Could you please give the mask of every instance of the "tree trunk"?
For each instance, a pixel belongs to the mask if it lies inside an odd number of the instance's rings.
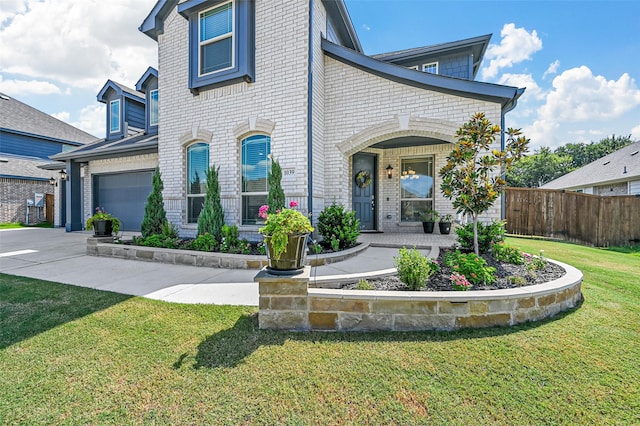
[[[473,218],[473,222],[474,242],[474,251],[477,256],[479,256],[479,252],[478,233],[478,225],[477,227],[478,220],[478,216],[479,215],[475,214],[471,217]]]

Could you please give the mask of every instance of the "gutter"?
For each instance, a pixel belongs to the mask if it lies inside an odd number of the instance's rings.
[[[308,55],[309,59],[308,63],[307,112],[307,152],[308,156],[307,160],[308,164],[307,168],[308,206],[307,204],[308,214],[312,222],[313,216],[313,63],[314,59],[313,52],[313,34],[314,0],[310,0],[309,23],[309,38]]]

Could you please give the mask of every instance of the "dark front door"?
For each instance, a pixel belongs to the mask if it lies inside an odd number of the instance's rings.
[[[375,195],[377,162],[377,158],[375,154],[359,153],[353,156],[352,179],[353,192],[352,193],[352,204],[357,218],[360,222],[360,230],[376,230],[376,204]]]

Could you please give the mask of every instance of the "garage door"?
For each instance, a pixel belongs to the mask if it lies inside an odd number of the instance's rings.
[[[121,230],[132,231],[140,231],[141,225],[144,215],[144,211],[146,200],[152,189],[152,181],[153,171],[138,171],[125,173],[98,175],[94,175],[93,178],[94,209],[99,206],[103,208],[109,213],[117,217],[121,220],[122,224]]]

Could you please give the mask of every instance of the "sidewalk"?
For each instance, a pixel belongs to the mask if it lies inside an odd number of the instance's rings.
[[[86,256],[86,241],[91,232],[67,232],[63,229],[22,228],[0,231],[0,272],[126,294],[179,303],[207,303],[258,306],[258,286],[252,281],[258,270],[221,269],[185,266],[109,258]],[[338,263],[311,268],[311,276],[316,277],[369,272],[393,268],[393,257],[399,252],[397,247],[378,247],[382,245],[401,245],[422,247],[451,245],[454,237],[435,234],[362,234],[358,241],[372,244],[366,251],[353,258]],[[422,250],[427,255],[430,250]]]

